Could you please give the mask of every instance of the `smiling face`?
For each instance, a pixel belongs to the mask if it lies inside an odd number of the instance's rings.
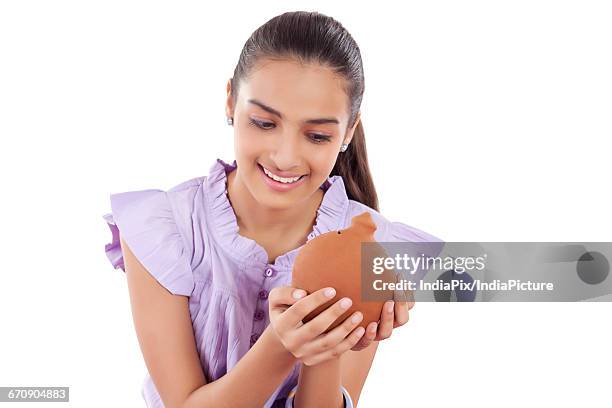
[[[234,145],[237,168],[236,175],[259,204],[275,208],[288,208],[310,198],[325,181],[333,169],[342,143],[349,143],[357,123],[349,129],[348,97],[344,90],[345,80],[330,69],[318,64],[303,65],[293,60],[275,60],[265,59],[260,62],[240,84],[237,100],[234,107],[228,90],[226,114],[234,119]]]

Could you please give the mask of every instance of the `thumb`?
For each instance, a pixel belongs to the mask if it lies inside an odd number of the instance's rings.
[[[306,296],[306,291],[302,289],[296,288],[288,286],[274,288],[270,293],[268,299],[269,303],[272,308],[278,307],[284,310],[295,303],[299,300]]]
[[[307,294],[305,290],[297,288],[292,288],[291,297],[291,304],[292,304],[296,302],[306,296],[306,294]]]

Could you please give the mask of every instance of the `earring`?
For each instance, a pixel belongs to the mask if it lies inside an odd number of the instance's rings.
[[[347,150],[348,146],[348,144],[342,144],[341,147],[340,151],[343,152],[345,152]]]
[[[227,124],[231,126],[233,125],[233,118],[231,117],[227,117]]]

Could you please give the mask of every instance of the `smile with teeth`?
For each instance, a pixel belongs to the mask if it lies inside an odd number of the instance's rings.
[[[296,182],[296,181],[300,180],[303,176],[304,175],[300,176],[291,178],[286,178],[278,176],[272,173],[262,166],[264,173],[269,177],[275,180],[276,181],[287,184]]]

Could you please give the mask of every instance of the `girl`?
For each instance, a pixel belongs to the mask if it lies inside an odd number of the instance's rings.
[[[406,323],[412,302],[387,302],[378,322],[363,322],[359,311],[326,335],[321,333],[352,304],[349,298],[341,299],[305,325],[301,318],[336,295],[331,287],[309,294],[290,286],[293,260],[302,245],[320,234],[349,227],[352,217],[368,210],[377,226],[376,241],[440,241],[422,230],[387,220],[378,213],[377,196],[368,167],[364,133],[359,111],[364,89],[364,76],[359,47],[338,21],[316,12],[291,12],[277,16],[256,30],[245,44],[232,78],[228,81],[226,108],[228,124],[234,127],[235,159],[231,165],[217,158],[208,175],[194,178],[167,190],[145,190],[111,194],[111,213],[104,216],[114,236],[105,250],[114,267],[126,272],[135,329],[148,370],[142,393],[148,407],[355,407],[377,349],[377,342],[390,336],[393,329]]]

